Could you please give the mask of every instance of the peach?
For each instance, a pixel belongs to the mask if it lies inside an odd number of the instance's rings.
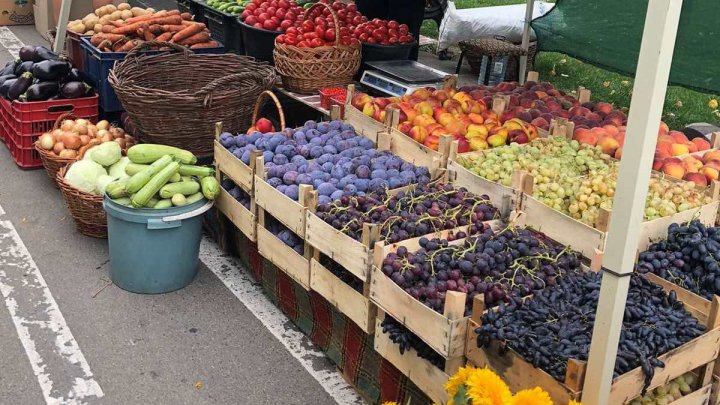
[[[493,119],[497,121],[499,118],[498,114],[493,110],[486,110],[481,114],[484,120]]]
[[[430,97],[431,93],[429,89],[425,88],[420,88],[413,92],[411,96],[416,99],[425,100],[426,100]]]
[[[508,139],[512,144],[512,142],[520,144],[524,144],[529,142],[530,140],[529,136],[523,131],[521,130],[511,130],[508,135]]]
[[[670,133],[669,132],[669,128],[668,125],[664,122],[661,121],[659,129],[659,132],[657,132],[661,135]]]
[[[531,124],[537,127],[546,130],[550,129],[549,128],[549,122],[543,118],[541,117],[537,117],[531,121]]]
[[[615,159],[621,160],[622,158],[622,153],[623,147],[621,146],[616,150],[615,155],[614,154]]]
[[[709,150],[711,146],[709,142],[705,139],[701,137],[698,137],[691,140],[691,142],[695,144],[697,147],[699,151]]]
[[[365,104],[364,105],[362,109],[363,114],[367,116],[372,117],[374,116],[376,111],[380,111],[377,105],[373,103],[369,102]]]
[[[441,114],[437,117],[435,117],[438,123],[439,123],[444,126],[446,126],[450,123],[456,120],[456,119],[452,114],[445,112]]]
[[[662,170],[665,174],[678,178],[683,178],[686,172],[681,160],[676,158],[670,158],[665,161],[663,165]]]
[[[442,103],[442,105],[447,111],[452,113],[457,111],[458,112],[462,112],[462,104],[458,101],[454,99],[448,99]]]
[[[452,134],[461,134],[465,133],[466,129],[465,125],[462,121],[458,120],[454,120],[443,126],[447,129],[447,133]]]
[[[435,107],[433,110],[433,118],[437,121],[439,121],[441,115],[445,113],[449,113],[444,108],[440,107]]]
[[[671,153],[673,156],[677,156],[687,154],[689,153],[689,148],[687,144],[673,143],[671,146]]]
[[[652,166],[652,170],[659,171],[661,170],[664,162],[664,158],[655,157],[653,160]]]
[[[385,110],[382,110],[376,109],[372,117],[377,121],[380,122],[385,122],[385,119],[387,115]]]
[[[619,135],[620,131],[618,127],[611,125],[607,125],[607,124],[602,127],[608,135],[615,137],[618,135]]]
[[[425,127],[436,122],[432,117],[432,116],[424,114],[418,114],[412,122],[413,125],[417,125]]]
[[[403,121],[405,122],[401,122],[398,126],[398,130],[403,133],[407,135],[408,135],[413,126],[411,121]]]
[[[424,145],[433,150],[438,150],[439,146],[439,136],[437,135],[429,134],[423,143]]]
[[[597,146],[599,146],[603,152],[610,155],[614,155],[616,150],[621,146],[618,141],[611,137],[605,136],[606,137],[599,138],[597,142]]]
[[[684,144],[688,147],[689,154],[690,153],[694,153],[698,152],[698,145],[692,142],[688,142]]]
[[[476,136],[482,135],[483,136],[487,136],[489,132],[487,127],[483,125],[475,124],[471,124],[466,128],[468,135],[472,132],[476,134]]]
[[[463,91],[459,91],[452,96],[452,99],[454,99],[461,103],[465,103],[470,100],[472,100],[472,99],[469,95],[469,94]]]
[[[493,134],[487,138],[487,143],[492,147],[498,147],[506,144],[506,137],[499,134]]]
[[[471,149],[469,142],[465,139],[463,138],[459,138],[458,140],[457,138],[458,145],[457,149],[458,153],[465,153],[470,151]]]
[[[624,120],[622,117],[618,116],[613,116],[609,115],[603,120],[603,124],[619,126],[623,125]]]
[[[720,161],[720,150],[716,149],[708,151],[702,157],[703,162],[707,164],[710,161],[717,160],[715,161]]]
[[[424,101],[419,103],[413,108],[420,114],[431,115],[433,115],[433,109],[432,105],[428,102],[427,101]]]
[[[401,113],[400,117],[400,121],[412,121],[415,117],[417,114],[417,112],[411,104],[407,102],[400,102],[397,106]],[[403,114],[407,118],[403,119]]]
[[[483,139],[479,138],[471,138],[469,141],[470,149],[474,151],[480,150],[484,150],[489,148],[489,144]]]
[[[500,114],[499,121],[500,123],[504,123],[514,118],[515,118],[515,113],[511,111],[505,111]]]
[[[661,142],[670,144],[675,143],[675,140],[669,135],[659,135],[658,138],[658,143],[662,143]]]
[[[594,110],[605,115],[606,115],[610,114],[613,110],[614,108],[612,104],[604,102],[598,102],[595,106]]]
[[[672,156],[670,153],[663,149],[657,149],[656,147],[655,154],[655,158],[664,159],[672,157]]]
[[[419,126],[415,126],[410,130],[409,134],[416,142],[423,143],[427,137],[428,136],[428,132],[426,128]]]
[[[475,113],[470,113],[469,112],[468,117],[474,124],[483,124],[485,120],[481,114]]]
[[[695,173],[699,171],[700,168],[704,165],[702,161],[697,158],[693,156],[688,156],[683,159],[683,164],[687,172],[691,173]]]
[[[689,141],[685,134],[679,131],[670,131],[669,135],[674,139],[675,143],[683,144]]]
[[[702,187],[707,187],[708,183],[708,180],[704,174],[698,173],[686,173],[684,177],[683,175],[683,180],[694,182],[696,184]]]
[[[438,89],[433,91],[430,96],[434,99],[441,101],[439,102],[443,102],[446,100],[450,98],[450,96],[446,90],[442,89]]]
[[[463,111],[467,113],[472,113],[476,114],[481,113],[484,109],[483,103],[472,100],[468,100],[468,101],[462,104],[463,108]]]
[[[525,127],[525,123],[522,121],[516,118],[515,118],[504,122],[503,126],[509,130],[521,130]]]
[[[358,109],[363,109],[364,105],[368,103],[372,102],[372,98],[367,94],[359,92],[353,95],[352,102],[351,102],[354,107]]]
[[[716,167],[708,165],[702,167],[699,171],[699,173],[703,174],[706,178],[708,182],[710,182],[714,180],[718,180],[720,176],[720,169],[717,167]]]

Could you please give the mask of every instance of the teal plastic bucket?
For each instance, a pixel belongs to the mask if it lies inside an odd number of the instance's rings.
[[[158,294],[178,290],[190,284],[197,272],[200,240],[202,235],[202,226],[203,214],[213,206],[212,201],[202,200],[188,206],[165,209],[135,209],[117,204],[106,196],[103,203],[107,215],[110,258],[110,275],[113,283],[124,290],[145,294]]]

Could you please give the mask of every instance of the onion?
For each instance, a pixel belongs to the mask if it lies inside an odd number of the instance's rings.
[[[87,126],[89,124],[88,120],[84,119],[77,119],[75,122],[76,125],[83,125]]]
[[[65,134],[67,135],[63,136],[62,143],[63,143],[65,148],[70,149],[76,150],[80,148],[82,145],[81,139],[78,135],[70,134]]]
[[[105,134],[100,138],[103,143],[106,142],[112,141],[113,139],[112,135],[110,133],[106,133],[108,134]]]
[[[79,137],[82,144],[83,145],[87,145],[91,138],[90,136],[86,135],[82,135]]]
[[[64,133],[65,132],[61,129],[56,129],[51,132],[51,134],[57,143],[58,142],[60,141],[60,139]]]
[[[110,123],[106,120],[100,120],[96,125],[98,130],[108,130],[110,127]]]
[[[77,152],[74,150],[68,149],[64,149],[59,153],[59,157],[64,158],[73,159],[77,157]]]
[[[53,152],[57,155],[59,155],[60,152],[65,149],[64,145],[62,142],[58,142],[54,145],[53,150]]]
[[[107,134],[109,134],[109,131],[104,129],[100,129],[102,130],[98,130],[97,134],[96,132],[96,137],[99,138],[101,138]]]
[[[126,140],[123,138],[118,138],[114,140],[114,141],[120,145],[121,149],[123,149],[123,150],[127,147]]]
[[[115,127],[111,127],[109,130],[109,132],[115,140],[116,139],[124,137],[125,133],[124,132],[121,128]]]
[[[84,135],[88,133],[88,131],[87,124],[85,124],[78,122],[81,120],[78,120],[75,125],[74,127],[74,131],[76,132],[80,135]]]
[[[65,131],[72,131],[75,125],[75,121],[69,119],[62,122],[61,129]]]
[[[95,137],[97,134],[98,130],[96,126],[91,124],[87,126],[87,135],[89,135],[91,137]]]
[[[52,150],[55,143],[54,137],[50,134],[48,133],[44,133],[39,139],[39,144],[42,149],[48,150]]]

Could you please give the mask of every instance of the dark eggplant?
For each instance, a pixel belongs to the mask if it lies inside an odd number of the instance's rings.
[[[22,47],[21,47],[19,51],[19,58],[23,61],[33,61],[34,56],[36,49],[36,47],[31,45],[26,45]]]
[[[2,85],[6,80],[15,79],[16,77],[15,75],[11,74],[6,74],[8,75],[4,75],[0,76],[0,85]]]
[[[47,48],[42,46],[36,46],[32,58],[33,62],[37,63],[42,61],[49,60],[54,61],[59,60],[59,56],[51,51]]]
[[[33,68],[34,63],[31,61],[27,61],[21,63],[16,66],[14,73],[17,77],[20,77],[23,73],[28,72],[30,72]]]
[[[26,72],[13,83],[9,89],[7,94],[7,98],[11,100],[16,100],[21,95],[26,92],[28,88],[32,85],[33,77],[32,73]]]
[[[9,61],[0,72],[0,76],[8,75],[9,74],[14,74],[14,72],[16,65],[16,61]]]
[[[71,66],[68,62],[64,61],[45,60],[34,64],[32,71],[34,76],[41,80],[54,81],[60,80],[70,72]]]
[[[48,99],[58,94],[59,90],[58,82],[47,81],[49,82],[41,82],[30,86],[25,93],[25,97],[26,101],[43,101]]]
[[[84,82],[86,78],[84,74],[78,69],[76,68],[72,68],[68,74],[63,78],[62,77],[61,82],[65,83],[74,82]]]
[[[9,89],[17,80],[18,79],[8,79],[1,85],[0,86],[0,96],[7,98]]]
[[[84,97],[89,95],[92,91],[92,87],[83,82],[77,81],[73,81],[61,85],[60,90],[60,95],[64,98],[70,99]]]

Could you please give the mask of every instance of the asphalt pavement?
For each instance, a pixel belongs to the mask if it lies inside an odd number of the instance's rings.
[[[223,256],[212,240],[204,239],[198,276],[190,286],[177,292],[160,295],[139,295],[124,291],[110,284],[107,241],[83,236],[76,231],[60,193],[43,170],[21,171],[13,161],[6,147],[0,143],[0,342],[0,404],[312,404],[357,403],[359,399],[326,359],[262,295],[241,266],[232,258]],[[0,28],[0,63],[13,58],[7,50],[17,44],[13,38],[28,44],[44,44],[32,25],[20,27]]]

